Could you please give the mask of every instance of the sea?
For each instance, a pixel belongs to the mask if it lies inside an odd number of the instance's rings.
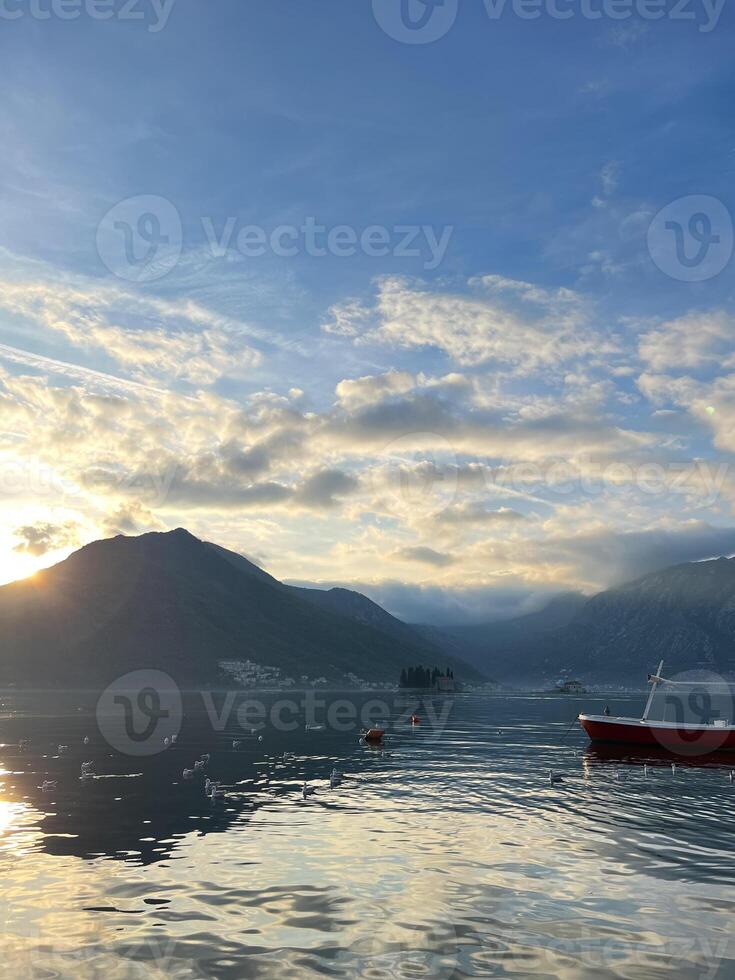
[[[163,727],[126,746],[92,693],[14,692],[3,693],[0,706],[0,945],[4,976],[16,978],[303,978],[464,978],[734,978],[735,965],[735,760],[718,754],[682,758],[590,745],[575,720],[579,710],[641,716],[645,696],[463,694],[429,697],[384,691],[309,695],[266,693],[236,696],[189,693]],[[365,741],[359,728],[372,718],[386,729],[382,743]],[[205,793],[206,778],[222,784],[218,794]]]

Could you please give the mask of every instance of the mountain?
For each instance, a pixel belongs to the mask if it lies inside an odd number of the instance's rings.
[[[348,599],[286,586],[243,557],[179,529],[171,532],[117,537],[89,544],[58,564],[27,579],[0,588],[0,684],[15,683],[25,686],[96,687],[134,669],[153,668],[169,672],[180,685],[207,685],[225,682],[219,661],[252,661],[297,679],[304,675],[340,684],[351,673],[369,681],[396,681],[403,665],[445,663],[444,653],[361,595],[346,592]],[[457,676],[479,680],[477,671],[454,659]]]
[[[390,614],[379,605],[360,593],[342,588],[332,588],[328,590],[311,589],[299,587],[292,587],[294,593],[318,607],[349,618],[357,622],[372,627],[401,640],[415,643],[420,634],[413,628]]]
[[[440,647],[448,653],[461,657],[482,671],[489,671],[490,675],[499,679],[507,675],[513,654],[528,642],[530,638],[538,636],[540,642],[543,635],[569,623],[585,604],[587,598],[579,593],[570,592],[557,595],[538,611],[509,619],[487,623],[441,627],[418,625],[414,627],[431,643]]]
[[[584,679],[594,677],[643,682],[645,673],[663,659],[668,674],[700,668],[726,675],[735,671],[735,559],[721,558],[715,560],[682,564],[644,576],[635,581],[591,597],[567,626],[555,632],[546,651],[537,651],[539,667],[550,669],[552,663],[569,664],[572,671]]]
[[[449,652],[460,650],[476,666],[502,682],[530,686],[547,685],[562,674],[590,683],[609,683],[642,686],[647,673],[663,658],[667,674],[700,668],[723,674],[735,673],[735,559],[720,559],[674,566],[587,598],[571,594],[555,600],[541,612],[501,623],[444,630],[422,630],[423,634]]]

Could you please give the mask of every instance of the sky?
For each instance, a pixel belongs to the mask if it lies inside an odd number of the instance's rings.
[[[249,556],[282,580],[358,588],[404,618],[440,623],[477,621],[522,613],[562,590],[594,592],[670,564],[735,553],[735,348],[733,344],[733,11],[714,0],[531,0],[428,3],[423,0],[1,0],[0,44],[4,82],[0,113],[0,583],[26,576],[99,537],[180,527]]]

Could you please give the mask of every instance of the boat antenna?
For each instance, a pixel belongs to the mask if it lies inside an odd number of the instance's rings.
[[[658,667],[657,671],[654,675],[649,674],[647,680],[652,686],[642,718],[643,723],[647,720],[656,690],[658,684],[663,682],[663,677],[661,676],[664,664],[664,660],[661,660]]]

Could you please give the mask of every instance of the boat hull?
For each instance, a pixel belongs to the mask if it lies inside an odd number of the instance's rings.
[[[735,726],[694,725],[687,727],[671,723],[602,716],[580,715],[579,720],[582,727],[593,742],[604,742],[663,748],[684,754],[703,754],[715,751],[735,751]]]

